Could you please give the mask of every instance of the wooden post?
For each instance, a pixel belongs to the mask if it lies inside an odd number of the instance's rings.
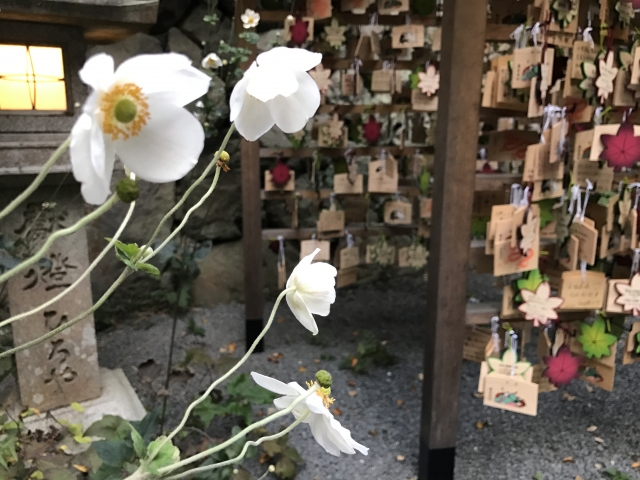
[[[261,218],[262,206],[261,197],[259,141],[251,142],[241,139],[241,161],[243,228],[244,269],[245,287],[245,318],[246,348],[248,349],[263,329],[264,291],[262,246],[262,227]],[[244,31],[240,17],[246,8],[256,9],[256,0],[236,0],[234,27],[236,34]],[[252,53],[248,61],[241,64],[240,68],[246,71],[254,60],[256,53],[256,47],[238,38],[238,46],[250,49]],[[254,351],[261,352],[265,349],[262,341]]]
[[[475,162],[477,151],[480,92],[486,22],[487,0],[446,0],[444,4],[442,58],[440,77],[439,104],[435,147],[434,194],[427,293],[427,319],[420,446],[419,480],[453,480],[458,414],[458,402],[465,326],[466,284],[470,245],[470,231],[475,175]]]
[[[241,143],[241,150],[243,221],[244,270],[245,280],[245,302],[246,344],[247,348],[252,344],[263,328],[264,291],[263,274],[262,237],[261,210],[262,212],[260,176],[259,142],[249,142],[243,139]],[[256,352],[263,351],[262,341]]]

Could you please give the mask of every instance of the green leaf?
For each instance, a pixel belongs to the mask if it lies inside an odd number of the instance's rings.
[[[289,446],[285,446],[282,453],[291,460],[296,463],[303,463],[304,461],[298,452],[295,448]]]
[[[189,364],[202,365],[206,365],[213,366],[215,362],[206,352],[203,348],[199,347],[188,349],[185,355],[185,359],[176,366],[182,369],[186,368]]]
[[[91,480],[121,480],[122,476],[121,472],[122,468],[118,467],[114,467],[104,464],[102,464],[97,471],[93,472],[90,476]]]
[[[140,421],[133,421],[129,424],[135,429],[136,429],[146,442],[150,442],[155,435],[158,429],[160,414],[159,409],[154,409],[146,414],[144,418]]]
[[[129,437],[130,426],[128,422],[120,417],[112,415],[105,415],[102,419],[94,423],[84,432],[84,436],[91,437],[99,437],[108,440],[123,440]]]
[[[282,452],[283,450],[282,446],[275,440],[270,440],[262,443],[261,446],[270,457],[273,457],[278,454]]]
[[[588,358],[600,358],[611,355],[610,348],[617,340],[615,336],[610,334],[605,331],[605,321],[599,316],[592,325],[583,322],[581,325],[581,334],[578,338],[578,340],[581,344],[584,351]]]
[[[254,32],[243,32],[238,35],[238,37],[246,41],[251,44],[252,44],[256,45],[260,38],[259,34],[258,34]]]
[[[112,441],[99,441],[93,443],[93,447],[100,458],[105,464],[114,467],[122,467],[126,461],[130,459],[134,453],[132,448],[129,443],[123,440],[116,440]]]
[[[179,460],[180,456],[179,449],[173,445],[171,441],[167,441],[158,452],[152,462],[148,466],[149,471],[155,475],[158,475],[158,469],[174,464]],[[167,437],[162,435],[152,442],[148,447],[148,451],[154,452]]]
[[[640,333],[637,333],[636,336],[636,342],[637,346],[635,352],[636,354],[640,354]]]
[[[270,404],[278,396],[254,383],[249,374],[243,373],[234,376],[229,379],[227,386],[227,391],[230,396],[245,399],[250,402],[256,404]]]
[[[419,190],[422,195],[426,196],[428,193],[430,185],[431,175],[427,168],[423,167],[422,171],[419,177]]]
[[[543,200],[535,203],[539,206],[540,212],[540,228],[543,228],[554,220],[553,206],[556,202],[555,199],[549,199],[547,200]]]
[[[295,465],[292,460],[286,457],[281,457],[277,462],[275,466],[276,469],[275,472],[278,477],[285,480],[290,480],[294,479],[296,474]]]
[[[161,275],[160,274],[160,270],[156,267],[155,266],[148,263],[136,263],[137,269],[144,271],[142,272],[144,272],[149,274],[155,278],[159,279]]]
[[[193,411],[194,416],[198,417],[202,422],[207,427],[215,417],[221,415],[226,415],[228,412],[227,407],[218,403],[213,402],[210,397],[208,397],[196,406]]]
[[[144,459],[147,453],[147,449],[144,440],[138,431],[134,427],[131,430],[131,435],[135,452],[139,459]]]
[[[202,337],[206,336],[205,335],[205,330],[196,324],[194,319],[189,317],[187,325],[187,330],[194,335]]]
[[[82,405],[77,402],[72,402],[70,405],[71,409],[72,408],[76,411],[82,413],[84,412],[84,407],[83,409]]]

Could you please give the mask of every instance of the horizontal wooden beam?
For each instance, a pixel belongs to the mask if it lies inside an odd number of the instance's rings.
[[[323,67],[334,70],[344,70],[352,68],[353,64],[353,59],[342,59],[338,58],[324,57],[322,61]],[[424,67],[425,63],[429,60],[425,56],[404,61],[395,61],[395,66],[396,70],[412,70],[420,66]],[[394,58],[390,58],[386,60],[363,60],[361,66],[359,67],[361,71],[370,72],[383,69],[385,63]]]
[[[289,191],[269,191],[261,190],[261,200],[282,200],[293,199],[296,197],[303,199],[318,199],[322,200],[330,198],[332,193],[334,193],[332,189],[322,189],[318,191],[310,189],[299,189],[301,190]],[[406,185],[400,185],[397,192],[404,196],[413,197],[417,197],[420,193],[418,187]],[[374,193],[369,193],[369,195],[374,195],[389,196],[392,194]],[[343,196],[361,196],[361,194],[350,195],[348,194],[337,194],[338,197]]]
[[[287,240],[304,240],[311,239],[316,234],[318,239],[344,238],[344,232],[322,236],[318,235],[317,228],[301,228],[297,229],[287,228],[282,228],[278,229],[268,229],[262,230],[262,239],[271,241],[275,240],[280,236]],[[416,225],[398,225],[394,226],[390,225],[375,226],[353,225],[346,229],[355,237],[361,237],[376,236],[381,234],[385,234],[389,235],[398,234],[403,231],[407,234],[419,227]]]
[[[333,12],[331,18],[315,21],[316,24],[329,24],[334,17],[343,25],[369,25],[371,20],[369,13],[363,14],[356,14],[341,12]],[[267,10],[260,10],[260,22],[268,22],[283,23],[287,16],[291,15],[291,11]],[[377,15],[377,23],[380,25],[402,25],[406,24],[407,15],[403,13],[398,15]],[[434,16],[423,17],[411,15],[411,23],[432,26],[438,24],[438,19]]]
[[[383,150],[392,155],[401,155],[405,154],[409,155],[419,151],[423,153],[433,153],[434,150],[432,146],[407,146],[403,147],[393,146],[385,147],[352,147],[340,148],[326,147],[304,148],[296,150],[289,148],[260,148],[260,158],[276,158],[280,157],[287,158],[311,158],[317,150],[322,156],[329,157],[344,157],[346,151],[351,150],[350,154],[364,156],[370,156],[381,155]]]

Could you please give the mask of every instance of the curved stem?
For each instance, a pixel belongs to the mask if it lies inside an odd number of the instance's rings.
[[[195,189],[206,177],[217,163],[222,152],[223,152],[235,129],[235,125],[232,123],[217,152],[211,162],[197,179],[185,192],[180,200],[176,204],[162,219],[145,245],[150,248],[159,234],[162,227],[184,203],[186,200]],[[146,247],[139,252],[138,260],[146,253]],[[160,250],[162,248],[157,248],[156,251]],[[163,246],[167,243],[166,241]]]
[[[163,446],[179,433],[181,429],[185,426],[192,410],[200,403],[205,400],[216,387],[234,373],[249,358],[272,324],[278,307],[282,299],[290,291],[294,290],[293,287],[282,291],[276,300],[267,323],[262,331],[244,355],[228,372],[213,383],[209,387],[201,396],[189,405],[180,423],[159,446],[155,452],[151,452],[149,456],[149,462],[154,458]]]
[[[35,308],[26,312],[16,315],[0,322],[0,328],[19,320],[34,314],[48,307],[65,296],[77,287],[84,279],[88,277],[91,272],[111,249],[119,238],[130,220],[135,207],[135,202],[132,202],[122,223],[107,245],[102,251],[76,281],[55,297]]]
[[[213,192],[218,182],[221,169],[220,167],[216,167],[216,172],[214,178],[210,187],[200,200],[187,211],[182,221],[176,229],[150,254],[145,257],[145,261],[147,262],[159,252],[181,231],[188,221],[192,213],[200,207]]]
[[[39,250],[35,254],[12,269],[0,275],[0,283],[4,282],[13,276],[38,262],[44,256],[56,239],[73,234],[86,225],[99,217],[111,208],[119,199],[117,194],[115,194],[97,209],[91,213],[85,216],[73,225],[67,228],[56,231],[48,238]]]
[[[246,436],[250,432],[271,422],[276,419],[291,413],[297,405],[316,392],[319,388],[319,384],[315,383],[312,387],[293,401],[290,406],[266,418],[247,427],[236,435],[228,440],[218,445],[186,459],[166,467],[158,469],[159,474],[168,473],[176,469],[202,459],[235,443]],[[241,453],[240,457],[220,463],[216,468],[236,462],[245,455]],[[307,413],[291,426],[293,427],[303,421],[310,412],[305,412]],[[252,441],[245,444],[246,449]],[[191,473],[195,472],[195,468]],[[243,452],[246,452],[243,447]]]
[[[12,349],[0,353],[0,359],[1,359],[27,349],[39,344],[63,331],[77,323],[96,311],[110,296],[117,288],[133,271],[128,267],[127,267],[100,299],[89,309],[44,335]]]
[[[71,137],[68,137],[52,155],[46,163],[45,163],[36,177],[32,182],[25,190],[0,212],[0,219],[3,219],[32,194],[43,181],[53,166],[70,145],[71,141]]]

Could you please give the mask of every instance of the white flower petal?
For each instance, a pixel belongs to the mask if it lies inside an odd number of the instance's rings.
[[[298,88],[298,82],[293,71],[283,67],[282,65],[271,67],[263,66],[257,60],[257,71],[250,76],[247,85],[247,93],[252,96],[263,102],[267,102],[280,95],[287,97],[293,94]]]
[[[184,55],[175,53],[159,54],[139,55],[123,62],[115,72],[115,77],[118,81],[134,83],[142,88],[143,92],[148,96],[162,94],[162,99],[183,106],[207,93],[210,83],[210,77],[191,66],[191,60]]]
[[[111,83],[114,72],[114,62],[113,57],[104,53],[100,53],[89,58],[79,72],[79,76],[84,83],[90,86],[95,90],[99,90],[103,89]]]
[[[340,456],[340,451],[337,447],[329,438],[326,427],[325,422],[323,417],[314,415],[312,419],[309,423],[313,437],[318,443],[322,447],[330,454],[336,456]]]
[[[157,183],[170,182],[178,180],[188,173],[196,164],[204,145],[204,133],[201,125],[197,119],[186,110],[174,104],[157,102],[149,102],[150,118],[147,125],[142,128],[138,135],[125,140],[118,140],[114,142],[117,154],[125,165],[138,176],[144,180]]]
[[[312,264],[312,262],[315,257],[321,250],[320,248],[316,248],[312,253],[304,257],[303,258],[294,269],[287,282],[286,287],[289,288],[295,286],[297,275],[297,273],[301,271],[308,266]]]
[[[99,173],[95,171],[92,161],[92,123],[90,115],[82,114],[76,122],[71,132],[70,156],[74,178],[81,183],[81,190],[84,200],[88,203],[94,205],[100,205],[104,203],[110,194],[110,186],[111,174],[115,157],[111,151],[110,156],[106,154],[104,164],[105,170],[110,164],[111,172],[105,177],[104,170]]]
[[[254,62],[241,79],[235,85],[230,98],[230,121],[233,122],[241,112],[245,98],[247,97],[246,88],[249,78],[254,72],[257,67],[256,67]]]
[[[263,66],[271,66],[282,69],[283,67],[305,72],[314,68],[322,61],[322,54],[311,52],[305,49],[281,47],[277,47],[265,52],[261,53],[257,58],[258,65]]]
[[[275,121],[276,125],[285,133],[294,133],[303,129],[306,125],[309,118],[304,113],[302,108],[293,97],[284,97],[279,95],[268,102],[271,115]]]
[[[331,417],[332,418],[325,418],[325,423],[328,423],[329,436],[343,452],[351,454],[355,453],[355,449],[359,451],[364,455],[368,455],[368,448],[352,439],[350,431],[341,425],[335,418]]]
[[[291,395],[298,396],[299,392],[295,388],[280,381],[276,379],[263,375],[256,372],[251,372],[251,375],[255,383],[264,388],[274,393],[282,395]]]
[[[298,82],[298,90],[288,98],[295,98],[303,113],[309,118],[315,115],[319,107],[321,101],[321,97],[318,85],[312,77],[308,73],[302,72],[295,72],[295,75]]]
[[[315,335],[318,335],[318,327],[311,313],[298,293],[296,291],[287,293],[286,298],[289,307],[294,315],[301,324]]]
[[[271,129],[275,123],[269,111],[268,105],[247,94],[243,100],[242,109],[234,121],[235,126],[239,133],[248,141],[255,141]]]

